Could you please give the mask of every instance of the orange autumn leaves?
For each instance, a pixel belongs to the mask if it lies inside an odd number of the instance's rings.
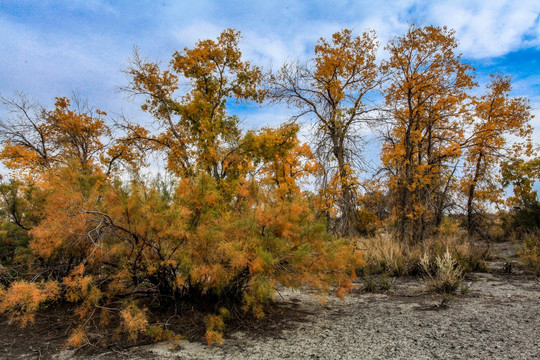
[[[478,225],[475,213],[487,203],[501,203],[503,198],[500,184],[501,176],[496,174],[497,166],[503,161],[508,162],[509,159],[518,159],[523,156],[533,156],[531,138],[532,131],[530,120],[532,119],[531,110],[528,100],[521,98],[510,98],[511,85],[510,78],[499,75],[493,76],[485,94],[472,100],[474,108],[473,116],[469,120],[472,125],[472,133],[463,146],[467,164],[464,176],[461,181],[462,188],[467,197],[467,225],[470,231],[477,229]],[[510,146],[507,145],[510,136],[521,139]]]
[[[7,290],[0,289],[0,313],[7,313],[23,327],[30,323],[34,323],[35,314],[43,302],[54,300],[59,296],[60,290],[59,284],[55,282],[28,282],[23,280],[19,280],[12,283]]]
[[[97,323],[106,325],[113,319],[120,323],[116,333],[124,333],[132,340],[139,336],[171,335],[164,330],[158,331],[145,304],[146,299],[155,299],[164,304],[176,301],[214,301],[225,304],[242,304],[239,308],[261,317],[277,283],[298,287],[306,286],[341,296],[352,288],[355,268],[363,261],[348,241],[329,236],[300,184],[320,170],[308,146],[299,141],[297,123],[246,132],[239,127],[239,119],[228,112],[227,103],[231,101],[262,101],[266,92],[261,88],[262,72],[242,59],[238,46],[239,33],[228,29],[215,41],[201,41],[194,48],[175,53],[169,70],[162,70],[156,65],[136,58],[127,73],[133,78],[129,91],[147,98],[142,108],[155,118],[157,128],[150,129],[125,121],[109,126],[104,112],[89,109],[59,97],[53,110],[37,109],[30,113],[24,103],[18,107],[18,128],[2,133],[10,146],[3,148],[2,158],[17,174],[21,181],[31,183],[46,195],[39,221],[29,230],[31,258],[27,262],[28,272],[20,284],[27,289],[29,305],[19,309],[13,307],[12,296],[19,283],[7,284],[2,310],[26,324],[42,305],[60,299],[77,304],[76,314],[79,323],[69,340],[71,345],[78,346],[91,341],[90,326]],[[151,151],[165,154],[171,181],[147,178],[138,171]],[[207,340],[219,342],[220,319],[208,321]],[[34,279],[53,279],[57,292],[46,292]],[[179,77],[189,84],[184,94],[176,94]]]
[[[161,124],[161,132],[157,135],[151,135],[139,128],[130,124],[125,124],[133,139],[137,139],[148,146],[163,150],[168,153],[168,169],[181,177],[191,176],[198,171],[210,173],[216,180],[239,175],[245,165],[237,150],[240,138],[239,121],[237,116],[227,114],[227,101],[245,102],[252,101],[260,103],[264,98],[265,91],[260,87],[262,80],[262,71],[241,58],[241,53],[238,47],[239,33],[230,29],[224,31],[216,41],[210,40],[200,41],[195,48],[174,53],[169,70],[161,70],[157,64],[145,62],[136,54],[127,72],[132,78],[130,86],[124,89],[129,93],[146,97],[146,103],[142,106],[143,110],[150,112]],[[180,77],[189,83],[187,91],[181,95],[176,94]]]
[[[384,89],[386,106],[391,115],[391,122],[385,133],[381,158],[387,174],[387,182],[392,199],[392,213],[400,239],[418,244],[440,226],[443,215],[450,209],[459,208],[465,202],[468,230],[472,235],[479,227],[475,215],[481,213],[485,206],[498,200],[502,192],[501,184],[497,180],[496,172],[500,159],[530,155],[530,108],[526,99],[509,97],[510,79],[495,75],[486,95],[477,98],[469,92],[477,86],[472,67],[465,63],[455,52],[457,45],[453,30],[428,26],[423,28],[411,27],[407,33],[392,40],[387,47],[391,55],[390,59],[382,64],[382,68],[389,73],[389,80]],[[511,148],[505,145],[509,135],[518,137],[523,146]]]

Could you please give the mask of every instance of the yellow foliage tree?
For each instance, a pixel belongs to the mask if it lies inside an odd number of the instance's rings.
[[[390,126],[385,136],[382,152],[382,161],[388,175],[388,186],[394,200],[393,209],[394,220],[397,225],[398,235],[401,239],[415,243],[423,240],[431,223],[439,221],[452,189],[457,161],[461,154],[461,144],[463,140],[463,130],[462,118],[466,111],[468,96],[467,92],[474,84],[470,66],[462,62],[460,57],[454,53],[457,43],[452,30],[432,26],[422,27],[411,26],[405,35],[394,38],[386,47],[392,57],[382,65],[390,79],[385,88],[385,100],[390,119]]]
[[[358,182],[356,176],[356,170],[361,167],[361,150],[364,140],[360,133],[360,129],[373,109],[370,105],[370,94],[381,83],[375,57],[378,45],[374,31],[367,31],[359,36],[353,36],[349,29],[334,33],[330,42],[321,38],[315,47],[315,57],[304,64],[287,63],[275,74],[269,75],[270,93],[274,100],[297,108],[301,111],[293,119],[308,116],[315,122],[315,153],[318,161],[322,164],[321,181],[322,210],[327,213],[329,220],[333,219],[335,231],[346,235],[354,232],[355,213]]]
[[[156,63],[145,62],[136,53],[127,72],[131,77],[131,84],[123,89],[133,95],[142,95],[146,97],[146,103],[141,107],[152,114],[161,124],[160,134],[152,134],[142,127],[130,124],[125,125],[129,132],[127,140],[142,143],[148,148],[164,150],[168,153],[168,169],[180,177],[189,177],[201,172],[206,172],[219,181],[228,178],[238,178],[247,167],[240,163],[239,146],[241,132],[238,126],[239,120],[237,116],[228,114],[226,104],[231,99],[240,102],[250,101],[261,102],[264,97],[264,92],[260,87],[262,76],[260,69],[243,60],[238,46],[240,35],[238,31],[227,29],[221,33],[217,40],[207,40],[199,41],[194,48],[174,53],[169,70],[161,70]],[[179,79],[185,80],[189,83],[186,94],[176,99]]]
[[[463,146],[465,150],[465,173],[461,182],[462,190],[466,197],[467,221],[467,229],[471,234],[479,229],[477,213],[484,204],[501,202],[502,194],[501,178],[496,175],[501,160],[523,156],[530,156],[532,152],[531,136],[532,130],[530,123],[531,115],[528,100],[521,98],[510,98],[511,84],[510,78],[497,75],[492,77],[492,81],[487,87],[487,93],[473,101],[474,111],[469,121],[472,123],[472,133]],[[520,141],[514,141],[513,146],[508,146],[509,136],[513,136]]]

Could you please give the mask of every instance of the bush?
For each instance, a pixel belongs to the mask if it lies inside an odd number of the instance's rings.
[[[0,313],[6,313],[22,327],[34,322],[36,311],[45,303],[57,299],[60,292],[60,288],[58,282],[43,282],[39,283],[29,282],[23,280],[19,280],[12,283],[10,287],[6,290],[0,289]]]
[[[374,236],[377,230],[379,222],[377,215],[365,209],[361,209],[356,212],[356,216],[354,224],[354,227],[357,233],[361,236]]]
[[[506,235],[513,232],[522,233],[533,232],[540,228],[540,202],[536,201],[513,208],[503,219],[503,227]]]
[[[10,265],[19,260],[27,252],[30,238],[28,234],[28,231],[8,221],[6,221],[0,225],[0,264]]]
[[[453,293],[458,289],[463,276],[463,270],[457,263],[450,253],[451,252],[447,249],[443,256],[435,256],[434,260],[425,252],[420,262],[424,275],[430,284],[430,285],[435,291],[445,293]]]
[[[8,181],[4,181],[0,175],[0,264],[9,265],[26,263],[30,238],[28,231],[40,221],[42,217],[43,204],[46,196],[46,192],[40,191],[32,181],[23,182],[14,180]]]
[[[164,304],[176,301],[208,304],[209,309],[239,308],[258,317],[263,316],[265,307],[272,300],[276,283],[296,288],[305,286],[325,293],[331,291],[341,297],[353,287],[354,268],[362,262],[350,241],[330,236],[301,194],[275,198],[270,190],[254,182],[239,183],[231,198],[229,188],[225,194],[213,178],[204,174],[194,179],[179,181],[173,196],[166,196],[150,182],[134,179],[129,186],[119,185],[105,181],[97,175],[81,181],[81,175],[67,171],[51,180],[51,186],[56,190],[50,193],[45,209],[48,216],[30,232],[33,239],[30,244],[33,256],[38,260],[44,275],[58,279],[63,300],[79,304],[76,313],[82,324],[91,324],[90,318],[98,316],[104,308],[118,310],[120,326],[119,330],[133,340],[142,335],[147,335],[153,324],[147,319],[144,298],[137,294],[146,294]],[[43,301],[51,299],[38,285],[15,282],[3,292],[0,311],[7,312],[16,318],[29,319]],[[207,339],[211,343],[219,343],[221,326],[217,318],[209,317]],[[88,329],[82,326],[73,333],[70,343],[76,345],[89,340],[86,334]],[[19,309],[12,300],[15,293],[28,294]]]
[[[518,255],[521,261],[526,267],[532,271],[537,275],[540,275],[540,230],[528,232],[522,235],[521,245],[518,246]]]
[[[367,274],[364,275],[362,290],[366,292],[374,292],[376,288],[376,284],[374,280]]]
[[[425,250],[430,254],[432,258],[437,257],[444,257],[446,252],[449,251],[452,257],[464,272],[483,271],[487,271],[486,259],[487,261],[490,257],[489,248],[487,245],[482,245],[469,238],[464,234],[459,233],[452,236],[436,236],[426,241],[425,246]]]
[[[331,236],[298,184],[319,170],[308,146],[297,139],[299,125],[293,124],[247,132],[240,130],[238,117],[226,114],[226,100],[235,93],[243,100],[259,98],[238,62],[239,53],[234,44],[237,33],[231,30],[223,33],[218,43],[200,43],[202,47],[212,44],[221,55],[217,57],[231,66],[223,83],[229,90],[209,95],[194,82],[191,95],[164,102],[179,119],[162,123],[156,134],[139,126],[124,123],[125,138],[114,137],[102,111],[88,109],[82,103],[72,107],[70,99],[57,97],[54,110],[27,109],[28,101],[14,102],[13,126],[2,126],[0,158],[17,179],[1,185],[0,219],[4,221],[0,234],[1,261],[7,265],[14,262],[22,248],[26,253],[26,268],[14,272],[14,266],[0,268],[0,280],[5,287],[0,295],[1,310],[24,324],[32,320],[41,303],[57,298],[77,304],[75,314],[79,323],[69,341],[75,347],[90,341],[88,325],[117,322],[116,334],[126,335],[132,341],[141,336],[169,336],[153,325],[148,309],[180,303],[200,304],[211,314],[230,307],[232,315],[248,313],[260,318],[273,297],[276,284],[297,288],[308,287],[323,293],[332,292],[340,297],[352,289],[356,267],[362,263],[361,257],[349,240]],[[139,171],[149,150],[161,150],[167,157],[168,174],[173,179],[169,184],[143,179]],[[161,88],[145,81],[160,80],[152,72],[156,67],[136,63],[131,72],[136,90]],[[208,50],[189,52],[197,61],[188,61],[178,53],[177,65],[200,69],[199,61],[209,61],[209,72],[215,71],[215,64],[203,55]],[[209,342],[219,342],[223,311],[207,320]],[[163,108],[150,97],[144,107],[160,119]],[[57,284],[57,292],[36,281]],[[185,76],[199,72],[176,70]]]

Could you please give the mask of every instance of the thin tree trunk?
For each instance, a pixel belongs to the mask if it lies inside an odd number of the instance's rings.
[[[477,230],[474,221],[474,209],[473,205],[475,194],[477,182],[480,176],[481,166],[483,157],[483,153],[480,153],[476,163],[475,172],[473,179],[470,185],[468,193],[467,208],[467,229],[470,236]]]

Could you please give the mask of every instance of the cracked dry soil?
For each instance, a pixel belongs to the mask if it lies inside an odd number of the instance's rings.
[[[331,299],[325,306],[308,294],[300,292],[284,291],[282,301],[297,304],[304,313],[304,318],[291,328],[269,336],[255,336],[240,331],[230,334],[221,347],[209,347],[200,343],[183,342],[175,348],[172,344],[164,343],[151,346],[144,349],[157,358],[170,359],[540,359],[540,285],[536,279],[521,275],[510,275],[478,273],[470,281],[470,289],[467,294],[458,296],[447,304],[442,304],[442,296],[426,293],[424,284],[415,279],[396,279],[393,291],[372,294],[354,293],[345,300]]]

